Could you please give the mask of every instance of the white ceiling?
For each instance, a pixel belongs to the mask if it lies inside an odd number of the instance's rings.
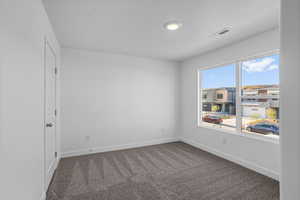
[[[187,58],[228,44],[250,36],[273,28],[278,27],[279,15],[279,0],[45,0],[44,3],[52,24],[60,42],[63,47],[76,48],[126,54],[179,61]],[[183,23],[183,27],[179,31],[171,32],[164,30],[163,24],[170,20],[177,20]],[[229,33],[221,37],[214,34],[225,27],[231,27],[232,29]]]

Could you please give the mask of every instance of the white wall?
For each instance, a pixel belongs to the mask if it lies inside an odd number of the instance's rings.
[[[282,111],[280,112],[281,124],[281,129],[284,133],[281,138],[281,161],[282,163],[280,191],[281,196],[281,200],[292,200],[300,199],[300,122],[300,100],[299,102],[300,94],[300,77],[299,79],[300,71],[300,25],[299,21],[300,17],[300,1],[294,0],[281,0],[281,6],[281,71],[280,78],[282,83],[280,87],[281,105],[280,104]]]
[[[44,193],[44,121],[44,65],[43,61],[44,51],[44,36],[48,37],[49,41],[55,49],[58,55],[58,66],[59,64],[59,46],[52,31],[41,1],[39,0],[29,0],[25,1],[13,0],[0,0],[0,7],[0,90],[0,174],[0,199],[23,200],[39,200]]]
[[[279,146],[278,142],[272,142],[260,140],[255,138],[251,138],[239,135],[226,133],[206,128],[197,128],[197,69],[204,67],[227,63],[239,59],[267,52],[279,48],[279,30],[272,30],[248,39],[203,55],[189,59],[182,63],[181,70],[181,95],[180,126],[181,138],[188,142],[227,158],[271,176],[277,178],[280,170],[280,163]]]
[[[63,49],[62,58],[63,62],[61,75],[62,81],[62,150],[66,156],[109,150],[159,142],[169,141],[175,138],[178,125],[178,80],[179,76],[178,71],[178,64],[171,62],[121,55],[79,50]]]

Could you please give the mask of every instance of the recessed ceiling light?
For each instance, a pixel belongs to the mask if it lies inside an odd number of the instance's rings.
[[[168,22],[164,24],[164,28],[170,31],[174,31],[177,30],[182,27],[183,24],[179,22],[175,21],[171,21],[169,22]]]

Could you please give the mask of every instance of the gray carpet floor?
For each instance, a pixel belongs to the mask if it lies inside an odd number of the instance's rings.
[[[47,200],[279,200],[279,186],[278,182],[262,175],[233,163],[181,142],[170,143],[132,149],[67,158],[61,160],[47,192]]]

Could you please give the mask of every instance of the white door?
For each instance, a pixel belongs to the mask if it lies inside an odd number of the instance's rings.
[[[45,41],[45,173],[46,189],[50,182],[52,177],[55,170],[56,159],[57,155],[56,150],[56,97],[56,60],[54,52],[49,44]]]

